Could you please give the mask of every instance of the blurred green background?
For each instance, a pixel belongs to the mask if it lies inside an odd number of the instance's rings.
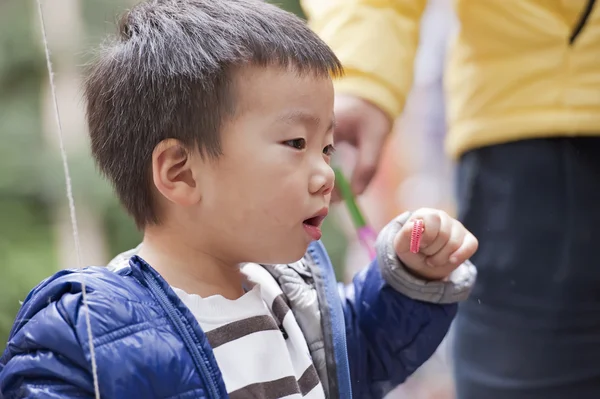
[[[64,231],[69,229],[68,213],[63,212],[66,205],[65,184],[61,161],[56,148],[48,145],[56,135],[56,127],[48,95],[48,79],[36,2],[32,0],[2,0],[0,4],[0,284],[0,352],[4,350],[8,335],[21,301],[36,284],[61,268],[76,266],[64,263],[60,253],[61,241],[72,240]],[[44,11],[49,29],[49,40],[58,84],[69,88],[68,82],[61,83],[60,79],[68,79],[69,69],[74,77],[80,74],[82,65],[89,60],[90,48],[98,44],[107,33],[113,33],[115,17],[134,2],[127,0],[59,0],[45,3]],[[84,222],[83,232],[95,231],[104,243],[101,249],[106,261],[112,256],[137,244],[141,238],[133,224],[121,210],[109,186],[96,171],[84,141],[80,151],[69,151],[69,161],[77,209],[93,215],[92,221]],[[326,225],[325,241],[338,272],[347,245],[333,220]],[[61,107],[63,124],[69,131],[69,119],[83,118],[81,106],[75,110]],[[79,34],[76,44],[72,44],[72,35],[59,29],[50,35],[53,26],[77,26]],[[301,13],[297,0],[280,0],[275,3],[292,12]],[[84,126],[80,124],[74,133],[78,139],[86,138]],[[58,89],[58,96],[64,95],[65,91]],[[61,234],[59,224],[66,226]],[[84,253],[87,241],[82,240]],[[82,114],[75,117],[68,112]]]

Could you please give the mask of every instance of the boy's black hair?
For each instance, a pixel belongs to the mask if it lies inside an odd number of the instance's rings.
[[[225,118],[232,116],[235,109],[232,87],[232,71],[245,65],[292,67],[300,73],[313,73],[319,76],[340,75],[343,67],[330,48],[311,31],[301,19],[261,0],[149,0],[136,6],[122,16],[119,25],[119,36],[104,47],[90,69],[85,84],[85,94],[92,153],[100,169],[112,183],[120,200],[140,228],[159,222],[153,202],[151,184],[151,156],[156,144],[167,138],[179,139],[187,149],[198,148],[203,156],[217,157],[221,154],[220,129]]]

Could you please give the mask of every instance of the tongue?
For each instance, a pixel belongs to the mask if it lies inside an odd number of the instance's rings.
[[[317,241],[321,238],[322,234],[321,230],[317,225],[313,225],[309,223],[308,224],[309,220],[308,220],[304,222],[304,228],[305,230],[313,240],[317,240]]]

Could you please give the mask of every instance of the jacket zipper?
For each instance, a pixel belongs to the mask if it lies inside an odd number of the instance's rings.
[[[332,271],[329,277],[334,279],[333,292],[329,292],[327,287],[320,286],[316,279],[314,283],[321,301],[321,295],[325,296],[324,306],[329,306],[329,317],[331,321],[329,334],[333,338],[333,311],[332,307],[338,297],[337,292],[337,286],[333,273],[333,269],[328,256],[321,244],[316,245],[313,243],[308,250],[316,267],[319,269],[321,274],[327,274],[327,269]],[[335,368],[336,370],[335,377],[337,381],[337,393],[338,397],[342,398],[342,393],[346,395],[342,399],[352,399],[352,389],[350,381],[350,371],[347,357],[345,362],[338,358],[340,348],[343,352],[342,357],[347,356],[347,344],[344,325],[341,336],[341,348],[332,340],[332,349],[336,363]],[[344,376],[343,380],[346,375],[348,384],[342,384],[340,377],[340,369]],[[343,309],[340,308],[337,316],[344,322]],[[327,276],[323,275],[323,281],[329,281]]]
[[[583,12],[574,29],[569,39],[569,45],[573,45],[575,41],[582,31],[588,21],[593,9],[596,0],[588,0],[586,7]]]
[[[149,285],[152,292],[156,294],[163,307],[168,313],[171,320],[182,337],[184,342],[191,354],[195,364],[202,370],[202,376],[205,376],[204,381],[209,390],[210,398],[219,399],[218,390],[214,383],[207,365],[208,360],[198,349],[194,343],[190,333],[186,329],[176,311],[170,303],[165,293],[154,279],[144,276],[144,278]]]

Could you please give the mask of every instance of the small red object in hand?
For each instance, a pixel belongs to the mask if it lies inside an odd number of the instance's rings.
[[[410,250],[413,253],[418,253],[419,251],[421,239],[424,231],[424,225],[422,220],[418,219],[413,222],[413,227],[411,235]]]

